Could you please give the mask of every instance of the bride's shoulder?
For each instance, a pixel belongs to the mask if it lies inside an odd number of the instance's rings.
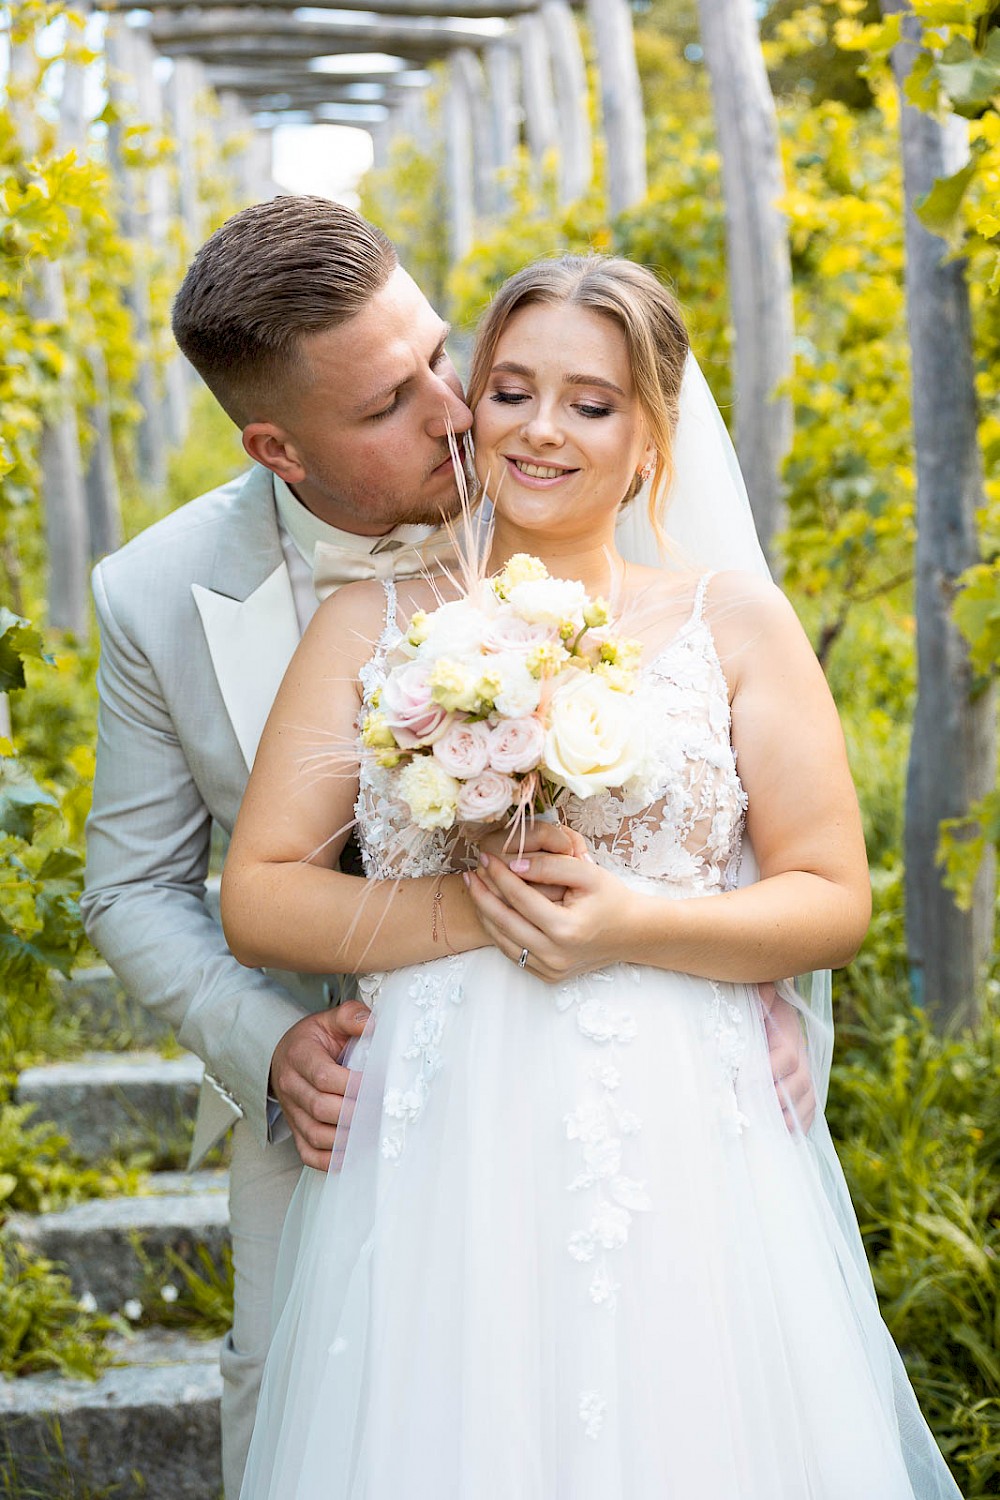
[[[319,645],[322,650],[336,649],[339,654],[362,659],[371,652],[370,643],[378,639],[385,624],[388,603],[386,590],[382,581],[369,579],[345,584],[321,602],[304,637]]]
[[[704,611],[721,658],[746,667],[751,663],[762,668],[786,657],[789,650],[812,652],[799,618],[784,592],[771,580],[758,574],[736,570],[725,570],[711,575],[706,586]]]

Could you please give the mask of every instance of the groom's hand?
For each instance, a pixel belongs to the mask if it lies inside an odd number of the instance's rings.
[[[280,1105],[304,1165],[323,1171],[328,1170],[338,1125],[349,1106],[345,1098],[352,1071],[340,1061],[349,1042],[363,1034],[370,1012],[362,1002],[352,1000],[330,1009],[305,1016],[286,1032],[274,1050],[270,1073],[270,1090]]]
[[[789,1132],[808,1132],[815,1117],[817,1102],[800,1015],[793,1005],[779,996],[774,987],[768,984],[759,986],[773,1080]]]

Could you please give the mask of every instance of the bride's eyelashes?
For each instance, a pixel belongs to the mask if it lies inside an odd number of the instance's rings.
[[[593,403],[574,403],[574,409],[580,414],[587,418],[600,418],[613,415],[615,409],[610,406]],[[510,405],[520,404],[530,399],[528,393],[496,390],[490,393],[489,399],[497,404]]]

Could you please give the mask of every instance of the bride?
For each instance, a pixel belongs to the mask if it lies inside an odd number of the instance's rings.
[[[675,302],[649,271],[596,257],[540,263],[508,281],[483,320],[470,384],[478,478],[495,505],[489,572],[523,552],[608,599],[619,622],[642,643],[644,691],[655,707],[660,773],[648,806],[609,793],[568,803],[521,855],[494,832],[475,847],[444,831],[418,837],[376,767],[337,759],[384,678],[401,622],[457,592],[450,577],[347,586],[322,605],[290,668],[265,732],[226,865],[222,910],[232,949],[246,964],[359,975],[373,1018],[352,1062],[354,1089],[329,1176],[305,1168],[284,1232],[276,1324],[242,1495],[248,1500],[953,1500],[959,1494],[932,1440],[878,1310],[852,1210],[822,1115],[807,1133],[787,1126],[768,1063],[766,996],[777,977],[846,963],[862,941],[871,909],[862,831],[837,716],[815,657],[782,593],[754,573],[628,563],[615,546],[619,510],[651,475],[652,508],[667,490],[688,341]],[[368,883],[331,870],[355,817]],[[803,1007],[821,1092],[822,1017]],[[744,840],[753,848],[759,879],[739,883]],[[317,746],[342,770],[316,779]]]

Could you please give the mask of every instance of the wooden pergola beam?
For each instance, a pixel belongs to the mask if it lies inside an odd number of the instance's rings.
[[[157,51],[166,56],[199,58],[209,65],[238,61],[240,65],[270,67],[277,63],[291,66],[298,62],[306,63],[313,58],[366,55],[373,49],[367,42],[347,42],[331,39],[326,43],[305,38],[298,39],[291,35],[270,37],[221,35],[200,39],[166,40],[154,39]],[[418,53],[411,50],[405,53],[394,51],[389,54],[397,58],[408,69],[420,70],[442,55],[438,50]]]
[[[538,9],[540,0],[309,0],[308,8],[377,13],[387,17],[415,18],[420,17],[470,19],[511,19]],[[192,10],[192,0],[154,0],[150,7],[158,12]],[[140,9],[130,0],[96,0],[95,9],[113,12]],[[266,8],[286,11],[304,8],[302,0],[266,0]],[[232,0],[196,0],[197,7],[201,12],[233,7]]]
[[[215,12],[164,17],[155,15],[148,27],[148,35],[160,51],[174,51],[178,43],[257,41],[268,46],[277,41],[303,48],[302,56],[312,47],[314,54],[358,51],[438,56],[456,47],[483,47],[491,38],[472,27],[442,25],[434,21],[380,19],[368,22],[296,21],[290,24],[285,16],[254,7],[239,11],[229,6]]]
[[[354,86],[379,86],[401,93],[412,92],[423,85],[409,81],[422,75],[404,71],[383,73],[331,72],[301,69],[210,64],[206,69],[207,80],[216,90],[229,90],[239,94],[261,92],[276,94],[295,89],[344,89]]]

